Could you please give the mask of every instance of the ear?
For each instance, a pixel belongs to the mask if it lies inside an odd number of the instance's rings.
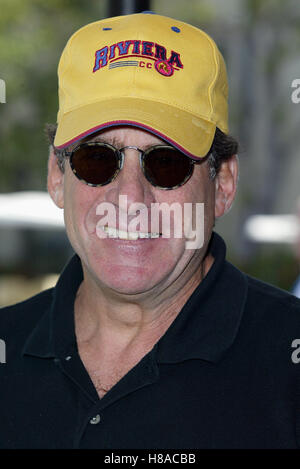
[[[238,172],[238,162],[237,155],[233,155],[231,158],[223,162],[216,177],[215,184],[215,218],[220,217],[229,211],[232,205],[235,195],[237,186]]]
[[[48,191],[52,199],[56,205],[60,208],[64,208],[64,174],[59,167],[57,163],[57,157],[54,152],[53,146],[50,146],[49,158],[48,163],[48,174],[47,183]]]

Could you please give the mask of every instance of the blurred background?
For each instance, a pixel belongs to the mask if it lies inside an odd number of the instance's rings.
[[[218,44],[227,64],[230,92],[230,132],[240,141],[240,176],[237,198],[231,211],[216,223],[216,230],[225,238],[228,248],[228,259],[247,273],[287,290],[291,289],[299,273],[299,231],[300,161],[299,154],[300,132],[300,104],[291,100],[297,91],[292,85],[297,78],[300,84],[300,0],[153,0],[147,1],[93,0],[0,0],[0,78],[6,82],[6,92],[0,103],[0,305],[12,304],[55,284],[58,274],[73,253],[64,232],[62,214],[45,193],[48,147],[44,132],[45,122],[55,123],[57,110],[57,65],[64,46],[71,34],[87,23],[110,16],[148,10],[185,21],[208,32]]]

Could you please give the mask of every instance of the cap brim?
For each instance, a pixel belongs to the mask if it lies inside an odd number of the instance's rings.
[[[80,140],[89,135],[106,128],[119,125],[130,125],[144,129],[168,142],[191,158],[197,159],[205,157],[210,150],[216,129],[216,125],[184,110],[165,103],[160,103],[144,99],[132,97],[108,99],[76,108],[66,113],[60,118],[55,138],[54,145],[61,149]]]

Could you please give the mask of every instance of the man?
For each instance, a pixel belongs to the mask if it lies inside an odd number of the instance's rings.
[[[0,446],[6,448],[294,448],[300,444],[299,371],[295,338],[300,338],[299,301],[291,295],[247,276],[225,260],[225,243],[213,230],[215,220],[229,210],[235,195],[238,171],[236,142],[227,135],[227,82],[224,61],[214,41],[200,29],[170,18],[144,13],[98,21],[82,28],[71,37],[62,55],[58,69],[60,105],[57,128],[49,127],[50,138],[55,138],[50,150],[48,178],[48,190],[56,205],[64,210],[67,234],[76,254],[64,270],[56,286],[24,302],[1,310],[1,336],[7,347],[6,365],[1,365]],[[161,208],[155,225],[155,209]]]

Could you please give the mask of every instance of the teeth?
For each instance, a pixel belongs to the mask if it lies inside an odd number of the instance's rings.
[[[103,229],[105,233],[107,233],[110,238],[115,238],[131,240],[136,240],[139,238],[158,238],[160,235],[160,233],[155,233],[135,232],[128,232],[123,230],[119,230],[115,228],[104,226]]]

